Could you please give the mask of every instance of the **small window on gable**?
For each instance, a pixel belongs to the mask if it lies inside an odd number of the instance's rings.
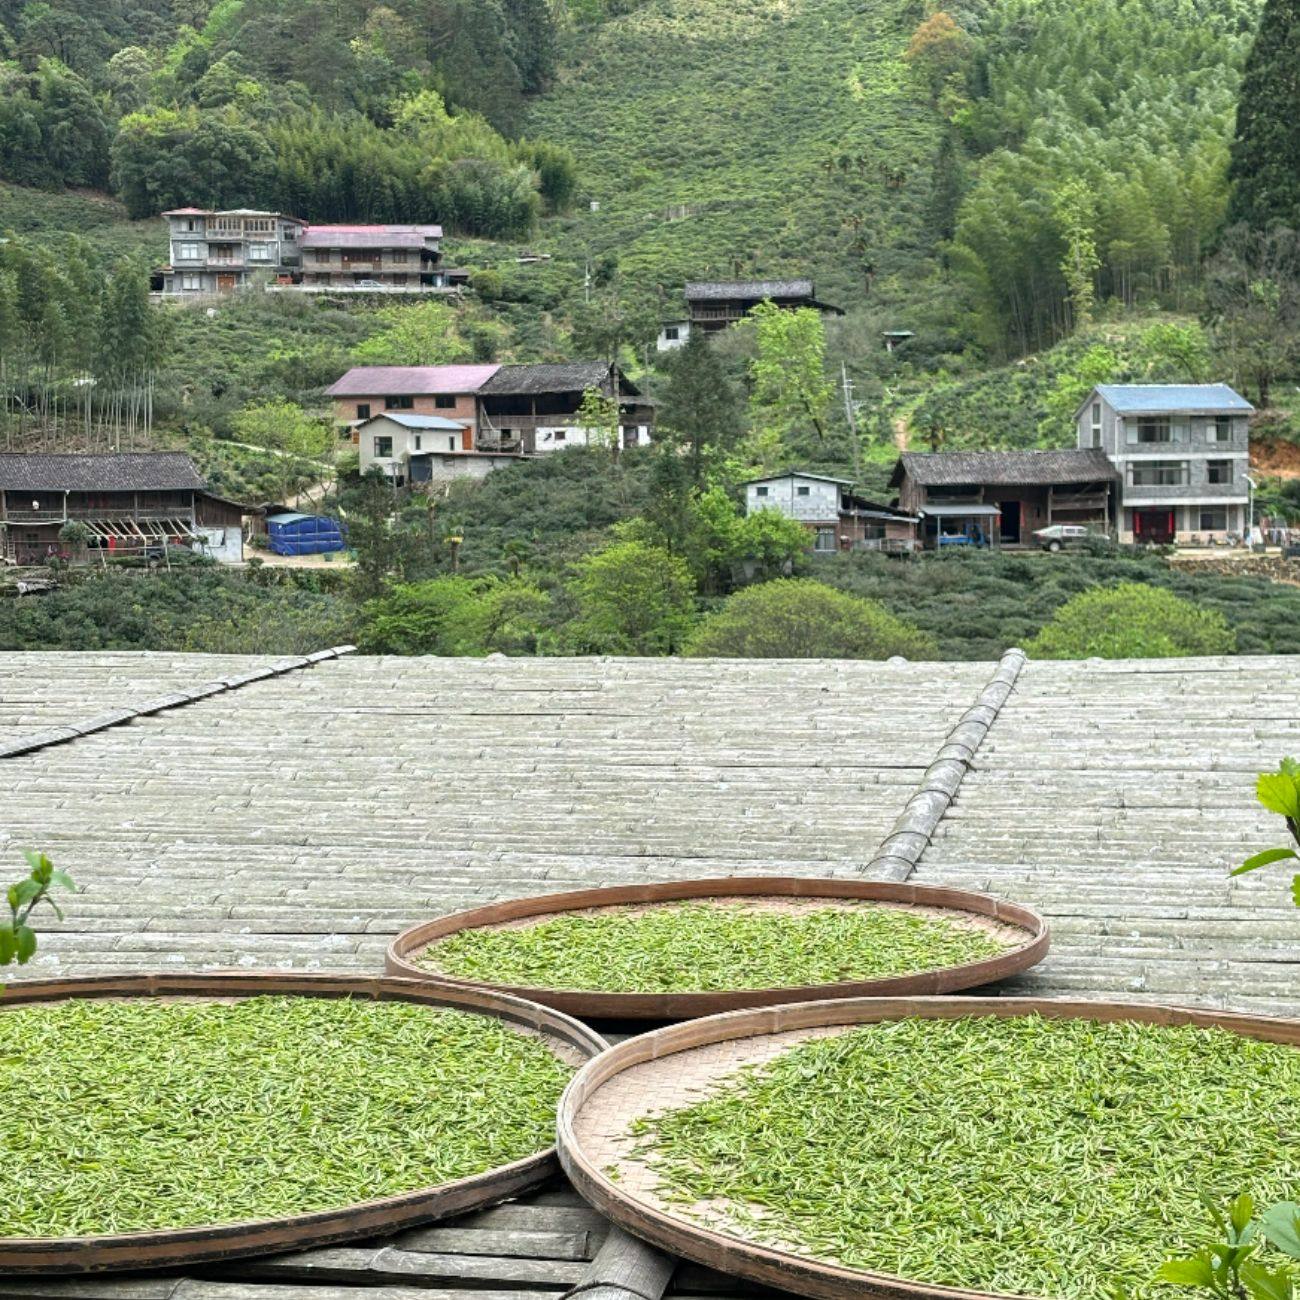
[[[797,495],[801,497],[806,497],[810,495],[810,487],[806,485],[797,485]]]

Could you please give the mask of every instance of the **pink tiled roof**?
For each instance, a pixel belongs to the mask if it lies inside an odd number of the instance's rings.
[[[353,367],[326,391],[331,397],[382,397],[387,395],[420,396],[433,395],[472,394],[498,371],[498,365],[449,365],[429,367]]]
[[[428,240],[441,238],[443,231],[440,225],[367,225],[361,224],[327,225],[309,224],[301,240],[304,247],[421,247]]]

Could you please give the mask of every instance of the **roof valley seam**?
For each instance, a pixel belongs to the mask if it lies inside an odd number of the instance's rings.
[[[136,706],[113,709],[82,721],[30,735],[7,745],[0,745],[0,759],[15,758],[78,739],[83,736],[131,722],[137,718],[171,710],[205,698],[310,667],[355,652],[356,646],[346,645],[283,659],[193,687],[149,699]]]
[[[938,826],[949,809],[974,758],[1015,685],[1028,656],[1015,647],[1004,653],[994,674],[977,699],[950,732],[922,778],[920,784],[862,874],[871,879],[904,882],[912,875]]]

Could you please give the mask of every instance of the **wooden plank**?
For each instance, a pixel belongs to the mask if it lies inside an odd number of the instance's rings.
[[[183,1280],[175,1277],[143,1278],[52,1278],[33,1277],[29,1279],[0,1281],[0,1296],[5,1300],[171,1300]]]
[[[544,1300],[545,1294],[534,1290],[474,1290],[470,1292],[458,1287],[450,1289],[415,1286],[377,1286],[271,1285],[251,1283],[186,1280],[173,1300],[472,1300],[528,1300]]]
[[[512,1202],[448,1221],[445,1227],[542,1232],[588,1232],[604,1234],[608,1231],[609,1223],[598,1211],[584,1206],[579,1208],[564,1206],[541,1205],[531,1201],[525,1202]]]
[[[590,1232],[561,1232],[435,1227],[404,1232],[390,1242],[394,1248],[405,1251],[482,1256],[560,1260],[590,1260],[595,1254]]]
[[[560,1288],[576,1285],[582,1278],[587,1265],[576,1261],[488,1257],[408,1251],[387,1247],[377,1250],[373,1248],[329,1248],[248,1261],[230,1267],[222,1276],[251,1279],[349,1282],[362,1285],[388,1279],[398,1282],[415,1277],[435,1282],[509,1283]]]
[[[667,1288],[677,1264],[676,1259],[615,1228],[607,1238],[598,1256],[586,1274],[580,1293],[584,1300],[659,1300]]]

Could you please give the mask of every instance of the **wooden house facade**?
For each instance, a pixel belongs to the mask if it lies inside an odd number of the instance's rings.
[[[1083,524],[1109,534],[1116,516],[1118,473],[1100,449],[1054,451],[903,453],[895,468],[890,485],[898,491],[899,508],[920,518],[920,541],[929,550],[952,545],[1016,546],[1031,543],[1034,531],[1056,524]]]
[[[57,557],[72,561],[156,553],[168,546],[183,546],[223,563],[242,563],[244,506],[210,492],[189,458],[182,453],[48,454],[0,453],[0,554],[16,565],[38,565]],[[91,536],[84,546],[73,546],[59,536],[69,522],[83,523]]]

